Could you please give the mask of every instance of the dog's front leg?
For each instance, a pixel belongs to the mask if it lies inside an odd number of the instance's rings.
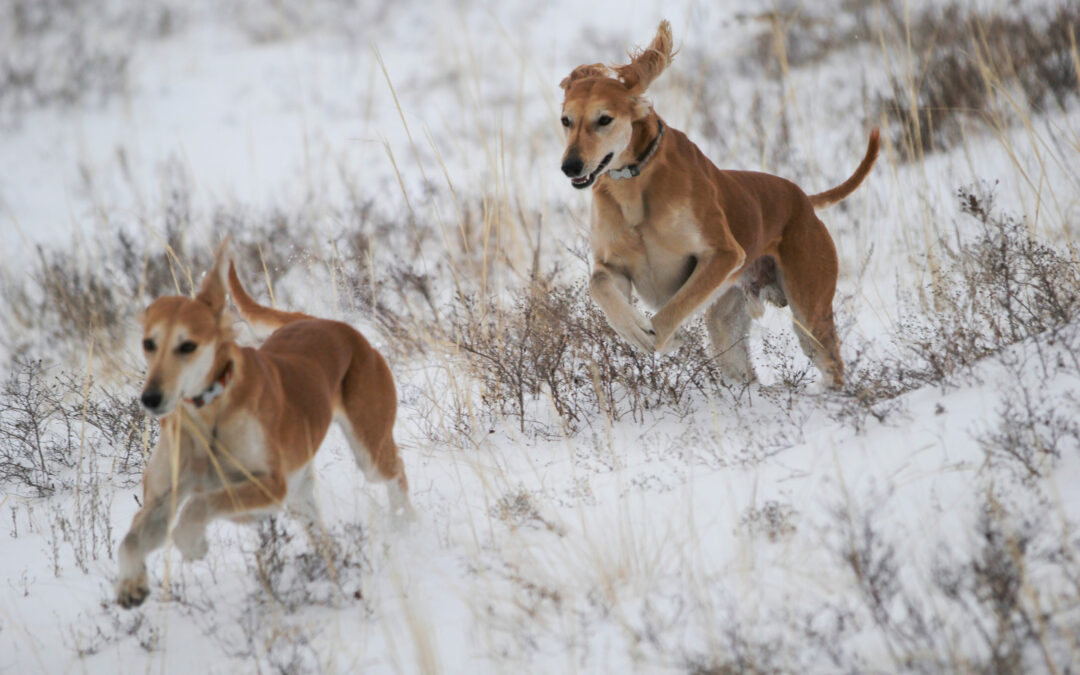
[[[145,557],[163,544],[175,505],[171,490],[143,503],[143,508],[138,511],[134,518],[130,529],[124,538],[118,552],[119,576],[117,584],[117,601],[124,609],[141,605],[149,593],[149,589]]]
[[[655,345],[657,350],[662,350],[672,335],[688,316],[704,304],[710,297],[723,292],[730,286],[729,278],[745,263],[746,255],[742,248],[732,241],[731,247],[700,256],[697,264],[689,278],[652,318],[651,325],[655,335]]]
[[[655,351],[655,336],[648,320],[630,304],[631,280],[624,274],[597,260],[590,282],[590,295],[604,313],[611,327],[624,339],[647,352]]]
[[[287,483],[279,472],[273,471],[268,473],[254,474],[248,479],[228,484],[220,489],[192,495],[182,511],[174,532],[174,542],[186,560],[201,559],[207,552],[205,533],[207,525],[215,518],[225,516],[233,517],[282,505],[287,491]]]
[[[192,488],[193,480],[187,454],[181,450],[186,440],[176,434],[173,426],[163,421],[160,441],[152,452],[143,476],[143,505],[133,518],[132,525],[122,541],[117,554],[118,563],[117,600],[121,606],[128,608],[140,605],[149,594],[149,589],[145,559],[150,553],[163,545],[171,522],[176,511]]]

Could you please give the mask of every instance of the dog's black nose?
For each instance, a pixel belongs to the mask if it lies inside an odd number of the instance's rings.
[[[568,156],[564,161],[561,167],[562,172],[568,177],[575,178],[581,175],[584,165],[584,164],[581,158],[577,156]]]
[[[163,398],[162,392],[157,390],[149,390],[142,392],[141,401],[146,408],[150,410],[155,410],[161,405]]]

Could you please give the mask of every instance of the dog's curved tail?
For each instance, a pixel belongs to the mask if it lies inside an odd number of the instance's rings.
[[[853,174],[845,181],[839,185],[829,190],[809,196],[810,204],[816,209],[825,208],[845,199],[858,187],[872,169],[878,154],[880,146],[880,133],[878,128],[874,128],[871,132],[866,153],[862,161]]]
[[[244,289],[238,277],[234,264],[230,260],[228,274],[228,285],[231,296],[245,319],[254,326],[274,330],[292,322],[315,318],[306,314],[295,312],[286,312],[262,305],[255,301]]]

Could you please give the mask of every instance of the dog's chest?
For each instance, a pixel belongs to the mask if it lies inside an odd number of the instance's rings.
[[[635,227],[641,225],[644,221],[646,217],[644,199],[641,194],[635,194],[624,198],[619,201],[619,207],[622,217],[624,223],[631,227]]]
[[[687,213],[679,213],[655,223],[646,221],[630,227],[625,221],[597,219],[593,224],[593,251],[598,260],[626,271],[638,295],[646,304],[655,309],[666,303],[688,279],[705,247],[699,228]]]
[[[642,233],[643,253],[629,267],[634,288],[641,299],[653,309],[657,309],[663,305],[681,288],[695,268],[697,260],[697,251],[694,247],[682,245],[682,242],[666,240],[651,228],[643,227]]]
[[[227,475],[265,472],[269,466],[268,457],[269,449],[266,444],[265,434],[261,426],[255,418],[243,414],[231,417],[227,423],[221,424],[211,430],[214,457],[218,460]]]

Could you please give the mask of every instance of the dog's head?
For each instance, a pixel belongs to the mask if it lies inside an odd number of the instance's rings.
[[[232,325],[225,315],[226,294],[225,275],[228,268],[228,240],[217,248],[213,265],[207,273],[195,298],[172,296],[158,298],[144,311],[142,346],[148,367],[148,374],[141,396],[141,401],[148,411],[157,416],[164,416],[173,411],[182,399],[196,397],[206,389],[217,374],[213,372],[219,348],[232,339]]]
[[[631,163],[634,158],[622,156],[631,152],[630,146],[633,133],[633,123],[649,114],[652,104],[643,96],[648,87],[668,66],[673,55],[673,42],[669,23],[662,20],[655,37],[649,47],[633,55],[629,64],[610,68],[600,64],[583,65],[576,68],[560,84],[565,93],[561,121],[565,131],[567,144],[563,157],[562,169],[576,189],[587,188],[614,163],[618,165]]]

